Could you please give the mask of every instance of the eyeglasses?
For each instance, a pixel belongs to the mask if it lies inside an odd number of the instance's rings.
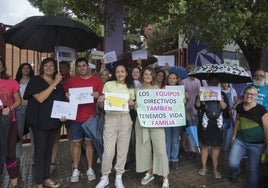
[[[259,74],[255,74],[254,77],[266,78],[265,77],[265,75]]]
[[[258,94],[255,93],[244,93],[245,96],[254,96]]]

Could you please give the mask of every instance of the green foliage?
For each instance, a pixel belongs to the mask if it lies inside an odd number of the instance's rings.
[[[157,25],[154,25],[152,33],[152,37],[151,35],[147,40],[148,50],[153,54],[164,54],[164,53],[178,48],[178,39],[177,41],[178,34],[176,35],[171,31],[170,27],[165,27]]]
[[[225,45],[235,42],[239,45],[249,63],[251,70],[260,68],[260,60],[262,53],[262,49],[267,48],[268,44],[268,1],[266,0],[165,0],[167,1],[159,0],[113,0],[119,5],[124,4],[124,20],[125,34],[134,33],[136,34],[137,28],[140,29],[149,24],[157,24],[158,28],[154,32],[154,37],[149,40],[149,48],[153,51],[160,53],[165,51],[170,42],[175,44],[178,32],[184,34],[186,43],[191,37],[200,40],[209,46],[211,50],[219,50]],[[80,19],[90,20],[87,22],[91,28],[97,28],[99,24],[104,24],[104,1],[100,0],[54,0],[55,6],[59,3],[61,9],[55,8],[50,4],[52,0],[28,0],[33,6],[37,7],[43,12],[49,8],[57,13],[61,11],[74,14]],[[113,19],[108,21],[113,27]]]
[[[211,50],[220,50],[224,45],[235,42],[239,45],[249,63],[250,68],[253,71],[260,67],[260,61],[263,48],[267,48],[268,44],[268,21],[267,23],[268,15],[267,11],[268,9],[268,1],[258,0],[212,0],[214,1],[206,0],[180,0],[179,5],[179,11],[173,13],[178,17],[172,22],[177,21],[178,24],[176,26],[181,32],[185,34],[187,40],[193,37],[198,40],[200,40],[210,46]]]

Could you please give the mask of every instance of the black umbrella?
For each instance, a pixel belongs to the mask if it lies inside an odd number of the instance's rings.
[[[237,66],[232,66],[224,64],[206,64],[200,67],[196,67],[195,70],[194,70],[188,74],[188,76],[192,76],[197,78],[201,80],[206,80],[211,76],[217,76],[220,82],[235,83],[245,83],[252,82],[251,76],[249,74],[244,68]]]
[[[4,36],[5,42],[16,46],[22,49],[26,49],[33,50],[41,52],[54,52],[56,46],[64,46],[73,48],[77,51],[83,51],[92,48],[97,47],[99,42],[99,38],[92,30],[82,23],[63,16],[34,16],[28,18],[21,22],[4,32]]]

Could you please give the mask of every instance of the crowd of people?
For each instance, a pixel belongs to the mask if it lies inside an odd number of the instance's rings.
[[[236,181],[240,171],[240,162],[246,155],[248,159],[248,188],[258,187],[261,156],[264,152],[268,155],[268,87],[265,82],[265,71],[257,70],[252,77],[254,82],[246,86],[240,97],[229,83],[221,83],[218,77],[210,76],[207,81],[207,86],[216,86],[221,87],[221,99],[214,101],[200,101],[200,89],[205,83],[193,77],[183,78],[175,72],[170,72],[166,69],[156,69],[149,66],[143,68],[137,67],[130,68],[120,63],[115,65],[111,73],[104,66],[97,74],[93,74],[86,58],[78,58],[75,62],[75,75],[70,75],[70,64],[66,62],[60,62],[60,72],[57,72],[57,62],[52,58],[46,58],[41,63],[38,75],[34,75],[34,71],[29,63],[22,63],[19,67],[15,79],[8,75],[4,59],[0,57],[0,154],[1,170],[5,166],[10,177],[12,188],[20,188],[18,181],[20,160],[22,153],[22,141],[25,128],[29,129],[31,136],[31,151],[34,161],[33,167],[35,184],[37,188],[50,187],[61,187],[60,183],[51,179],[51,172],[55,170],[60,136],[60,127],[65,126],[70,145],[70,150],[73,171],[69,180],[74,183],[79,181],[80,174],[79,165],[81,157],[81,149],[85,150],[87,162],[87,169],[86,173],[89,182],[95,180],[96,176],[93,167],[93,161],[95,150],[91,136],[84,131],[82,125],[89,119],[94,117],[101,108],[105,116],[103,127],[103,153],[101,157],[101,176],[96,188],[103,188],[109,184],[109,175],[112,171],[114,158],[116,158],[114,168],[116,173],[115,180],[115,187],[124,188],[122,176],[131,162],[136,165],[136,172],[146,174],[141,180],[141,185],[146,185],[154,179],[154,174],[163,177],[162,188],[169,188],[169,182],[168,177],[170,170],[177,170],[179,166],[179,156],[181,152],[186,152],[189,159],[194,159],[199,152],[192,139],[184,129],[189,126],[197,126],[201,152],[201,167],[196,173],[201,176],[206,176],[208,169],[208,156],[211,155],[213,176],[217,179],[222,178],[219,168],[219,156],[221,152],[229,162],[231,170],[230,181]],[[137,105],[135,93],[141,90],[166,89],[177,85],[184,85],[185,91],[184,99],[186,124],[178,127],[163,127],[151,128],[141,126],[137,114]],[[93,103],[78,104],[76,120],[67,120],[65,116],[59,119],[51,118],[51,114],[54,101],[69,101],[71,95],[69,89],[80,88],[83,87],[92,87]],[[128,95],[128,110],[121,111],[103,110],[105,99],[105,93],[118,93]],[[194,69],[194,65],[187,65],[186,69],[189,73]]]

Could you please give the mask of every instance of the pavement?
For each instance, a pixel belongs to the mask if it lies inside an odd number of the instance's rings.
[[[236,184],[227,180],[230,173],[230,170],[228,166],[227,160],[221,157],[219,161],[219,170],[224,178],[220,179],[215,179],[211,171],[212,167],[211,158],[209,159],[208,166],[208,173],[204,176],[197,175],[200,167],[200,156],[193,160],[188,160],[186,153],[180,154],[179,169],[177,170],[170,170],[169,178],[170,188],[245,188],[247,181],[247,158],[243,159],[241,166],[241,173]],[[52,179],[61,183],[61,188],[94,188],[98,182],[101,176],[101,165],[96,163],[97,159],[94,159],[94,168],[96,175],[96,180],[89,182],[86,175],[87,165],[85,154],[82,155],[79,168],[81,174],[79,183],[70,183],[70,177],[72,173],[72,165],[68,142],[66,141],[61,141],[59,148],[58,156],[56,165],[56,169],[51,175]],[[32,166],[33,162],[32,157],[30,154],[30,145],[24,145],[24,151],[21,160],[20,174],[19,181],[22,188],[29,188],[36,187],[33,178]],[[158,176],[146,186],[140,184],[140,181],[146,173],[136,173],[135,168],[135,161],[130,166],[129,171],[126,171],[123,176],[123,182],[126,188],[161,188],[162,183],[162,179]],[[261,167],[260,188],[268,188],[268,164],[263,164]],[[6,170],[2,176],[0,181],[1,185],[1,188],[11,188],[11,187]],[[109,177],[111,183],[105,188],[114,188],[115,173],[113,170]]]

